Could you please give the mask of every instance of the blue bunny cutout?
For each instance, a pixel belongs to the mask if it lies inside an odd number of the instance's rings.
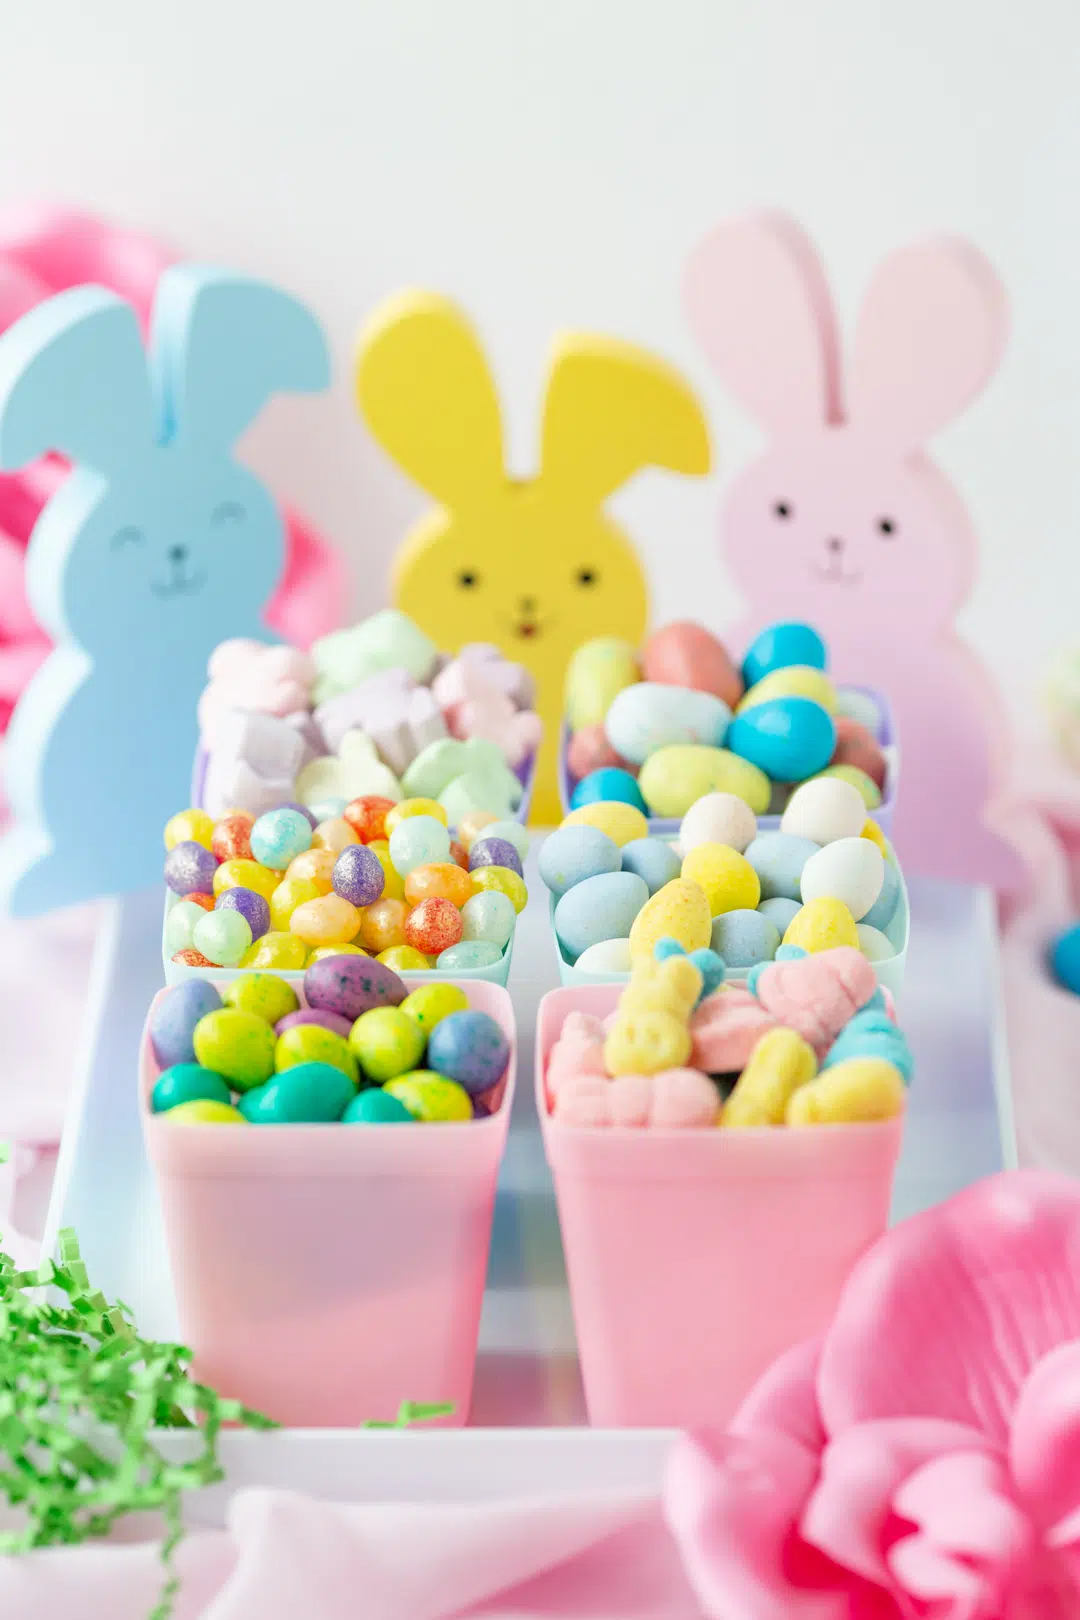
[[[273,641],[262,616],[284,566],[284,526],[270,492],[232,453],[233,444],[274,391],[322,391],[331,375],[326,340],[314,315],[283,291],[209,267],[183,264],[166,271],[159,284],[147,349],[131,306],[103,288],[85,286],[62,293],[31,311],[0,337],[0,468],[16,468],[52,449],[70,457],[76,468],[42,512],[30,541],[25,574],[31,607],[57,645],[16,706],[4,750],[5,789],[15,820],[0,846],[0,896],[14,915],[29,916],[101,895],[125,892],[160,881],[163,821],[187,803],[197,730],[196,709],[212,648],[228,636]]]

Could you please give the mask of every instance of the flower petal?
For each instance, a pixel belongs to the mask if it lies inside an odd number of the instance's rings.
[[[1060,1343],[1080,1337],[1080,1183],[1045,1171],[1003,1172],[969,1187],[945,1204],[908,1219],[889,1231],[854,1268],[824,1342],[818,1377],[819,1403],[827,1432],[832,1436],[857,1423],[894,1416],[938,1417],[977,1429],[1004,1447],[1018,1394],[1037,1362]]]
[[[1009,1448],[1012,1471],[1016,1486],[1040,1527],[1046,1531],[1080,1511],[1080,1341],[1060,1346],[1042,1359],[1021,1391],[1014,1416]]]
[[[817,1402],[816,1378],[821,1349],[821,1340],[801,1344],[782,1354],[759,1379],[741,1405],[730,1425],[731,1433],[750,1436],[758,1432],[781,1432],[816,1455],[824,1448],[826,1438]]]
[[[971,1452],[936,1457],[912,1475],[895,1494],[895,1512],[917,1525],[917,1532],[898,1541],[889,1552],[889,1563],[903,1592],[914,1598],[935,1604],[949,1601],[958,1620],[997,1620],[1021,1570],[1036,1549],[1034,1530],[1022,1509],[1012,1500],[1008,1470],[1003,1458]]]
[[[893,1585],[887,1560],[896,1494],[915,1471],[944,1454],[984,1450],[985,1442],[976,1431],[936,1419],[900,1418],[858,1425],[829,1443],[821,1459],[820,1477],[809,1499],[800,1527],[804,1538],[838,1564],[884,1586]]]
[[[664,1515],[682,1554],[687,1574],[707,1614],[726,1620],[851,1620],[862,1612],[849,1603],[846,1576],[798,1542],[796,1525],[817,1470],[815,1455],[783,1434],[756,1433],[752,1437],[731,1435],[683,1436],[676,1444],[668,1465],[664,1493]]]

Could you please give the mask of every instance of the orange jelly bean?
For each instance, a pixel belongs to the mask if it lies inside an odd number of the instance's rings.
[[[461,841],[453,839],[450,845],[450,860],[468,872],[469,866],[469,852]]]
[[[309,880],[318,884],[322,893],[327,894],[331,891],[333,869],[338,852],[330,848],[320,848],[312,847],[294,857],[286,870],[285,878]]]
[[[388,837],[385,826],[387,813],[394,808],[394,800],[376,795],[365,795],[352,800],[343,810],[343,817],[353,828],[361,842],[368,843]]]
[[[383,897],[365,909],[360,928],[359,943],[368,950],[376,954],[406,942],[404,927],[409,908],[402,899]]]
[[[214,966],[207,957],[193,947],[187,947],[173,954],[172,961],[194,967],[210,967]]]
[[[441,898],[452,902],[455,907],[461,907],[472,895],[473,889],[470,874],[455,863],[431,863],[413,869],[405,879],[404,892],[406,901],[414,906],[429,898]]]
[[[253,859],[249,832],[256,818],[244,810],[231,813],[217,822],[212,835],[211,850],[220,862],[233,859]]]
[[[191,901],[207,911],[213,911],[215,908],[215,901],[213,896],[200,893],[193,892],[181,897],[185,900]]]
[[[404,924],[405,943],[429,956],[437,957],[442,951],[460,942],[463,936],[463,923],[460,910],[446,898],[426,898],[410,912]]]
[[[360,841],[358,834],[344,817],[335,817],[320,823],[313,831],[312,842],[315,847],[331,850],[338,854],[344,848]]]

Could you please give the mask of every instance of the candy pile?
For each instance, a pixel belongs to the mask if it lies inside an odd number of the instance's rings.
[[[252,973],[232,981],[222,994],[207,980],[189,980],[167,991],[152,1012],[148,1036],[161,1071],[150,1097],[151,1110],[175,1123],[356,1124],[463,1121],[490,1113],[490,1096],[505,1074],[511,1050],[506,1035],[491,1014],[470,1008],[465,991],[455,984],[431,984],[410,992],[398,976],[385,966],[350,956],[329,957],[311,966],[305,975],[303,1005],[291,984],[276,975]]]
[[[839,776],[856,787],[871,811],[881,804],[888,772],[887,756],[880,743],[883,721],[875,700],[859,689],[836,687],[826,674],[826,644],[811,626],[790,621],[773,625],[755,639],[738,668],[721,642],[701,625],[677,621],[652,634],[639,655],[628,643],[606,637],[579,646],[566,672],[565,706],[571,733],[566,760],[573,809],[598,800],[621,800],[656,818],[679,818],[704,794],[720,790],[739,796],[758,814],[783,810],[792,785],[818,775]]]
[[[538,868],[555,901],[554,928],[564,957],[582,972],[625,973],[666,934],[690,951],[708,946],[722,957],[727,971],[744,971],[774,958],[782,942],[814,953],[850,945],[875,962],[894,956],[898,949],[886,932],[897,918],[903,892],[899,870],[879,827],[867,817],[863,797],[849,782],[825,776],[802,784],[791,797],[777,830],[759,830],[755,815],[739,796],[718,791],[699,798],[683,816],[676,843],[650,835],[643,812],[623,802],[596,802],[571,812],[541,847]]]
[[[165,883],[179,897],[165,916],[165,952],[173,961],[195,967],[246,967],[296,971],[333,952],[371,955],[397,971],[462,970],[490,967],[502,959],[528,895],[521,871],[528,838],[519,821],[497,819],[489,810],[465,815],[452,840],[443,803],[426,797],[393,802],[382,796],[361,796],[344,805],[342,814],[317,822],[315,812],[299,804],[277,807],[258,816],[236,809],[215,822],[205,810],[186,809],[170,819],[165,829]]]
[[[675,939],[663,938],[637,960],[615,1011],[604,1020],[580,1011],[569,1013],[551,1053],[544,1079],[548,1108],[563,1123],[588,1127],[617,1125],[660,1128],[788,1126],[877,1121],[901,1113],[913,1066],[908,1042],[893,1020],[891,1003],[862,954],[847,946],[809,955],[798,947],[782,946],[780,960],[756,968],[746,986],[724,984],[724,962],[708,948],[687,954]]]
[[[342,815],[345,804],[359,797],[430,797],[439,801],[451,826],[482,809],[500,820],[510,817],[522,801],[524,769],[540,743],[541,722],[531,707],[535,687],[524,666],[507,661],[494,645],[476,643],[449,660],[405,614],[387,609],[354,626],[316,640],[309,655],[295,648],[235,639],[221,644],[210,658],[208,683],[199,704],[200,735],[207,762],[201,802],[216,820],[233,806],[257,815],[285,803],[300,802],[321,821]]]

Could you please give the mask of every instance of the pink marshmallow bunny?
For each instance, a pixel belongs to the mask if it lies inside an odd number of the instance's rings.
[[[842,386],[840,339],[824,272],[813,246],[797,224],[781,215],[759,214],[722,224],[692,253],[686,276],[686,305],[692,326],[719,376],[771,435],[765,453],[736,478],[722,514],[723,551],[750,606],[749,618],[730,635],[736,647],[777,618],[811,621],[828,642],[831,672],[842,682],[874,686],[887,694],[896,715],[903,769],[894,833],[900,854],[913,870],[928,875],[1014,887],[1024,879],[1019,855],[989,825],[1003,777],[1007,723],[994,685],[953,626],[977,574],[977,542],[960,496],[922,448],[982,391],[998,367],[1008,330],[1005,294],[991,266],[969,243],[943,238],[908,246],[890,255],[875,273],[857,323],[846,388]]]

